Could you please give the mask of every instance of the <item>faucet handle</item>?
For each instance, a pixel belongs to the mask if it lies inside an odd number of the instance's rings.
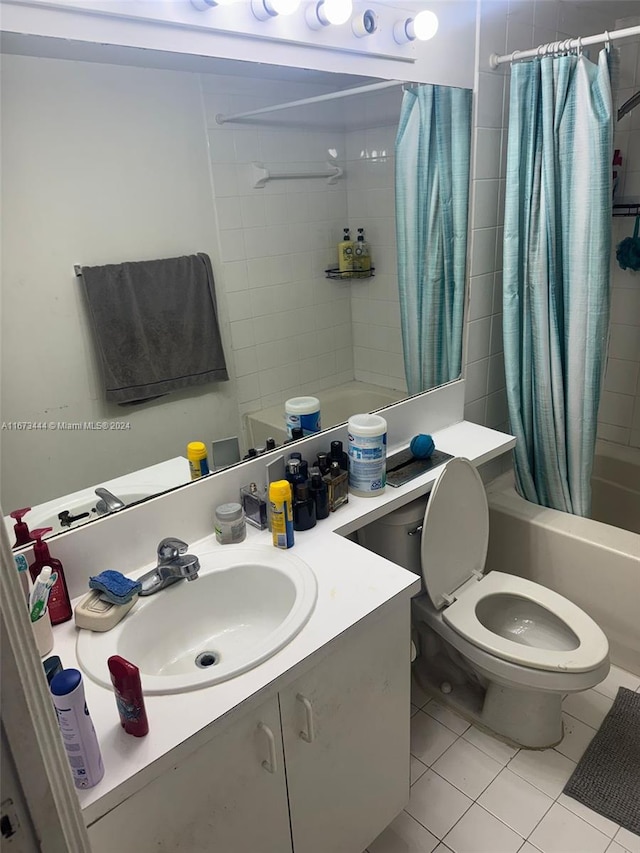
[[[160,541],[157,548],[158,560],[171,560],[175,559],[180,555],[186,553],[189,547],[187,543],[175,537],[167,537]]]

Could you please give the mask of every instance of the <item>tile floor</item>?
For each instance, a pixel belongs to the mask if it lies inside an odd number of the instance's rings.
[[[412,692],[411,746],[411,794],[407,807],[368,848],[368,853],[640,853],[640,838],[561,793],[563,787],[612,704],[619,685],[640,692],[640,678],[613,666],[609,675],[596,689],[569,695],[563,703],[565,734],[563,741],[554,748],[541,751],[516,750],[480,731],[424,693],[414,684]]]

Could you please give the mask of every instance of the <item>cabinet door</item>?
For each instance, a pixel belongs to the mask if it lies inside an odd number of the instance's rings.
[[[359,853],[379,834],[407,803],[409,794],[410,642],[409,599],[385,605],[377,614],[349,631],[331,654],[280,694],[281,714],[294,853]]]
[[[93,853],[202,853],[292,853],[277,697],[275,697],[240,719],[228,729],[185,758],[90,827],[89,833]]]

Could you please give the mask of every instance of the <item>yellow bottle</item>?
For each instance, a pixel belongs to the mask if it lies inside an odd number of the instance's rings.
[[[350,273],[353,269],[353,252],[354,244],[350,237],[350,232],[349,228],[344,228],[344,234],[343,239],[338,245],[338,261],[339,271],[345,273]]]
[[[195,480],[209,473],[206,445],[202,442],[198,441],[194,441],[187,444],[187,457],[189,464],[191,476],[191,480]]]
[[[293,518],[291,494],[291,486],[288,480],[279,480],[271,483],[269,487],[269,499],[271,511],[271,525],[273,546],[285,549],[294,546]]]

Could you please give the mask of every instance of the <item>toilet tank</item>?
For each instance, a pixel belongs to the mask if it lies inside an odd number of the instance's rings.
[[[421,532],[414,532],[422,524],[428,499],[428,494],[388,514],[357,531],[357,540],[360,545],[419,575],[421,574]]]

